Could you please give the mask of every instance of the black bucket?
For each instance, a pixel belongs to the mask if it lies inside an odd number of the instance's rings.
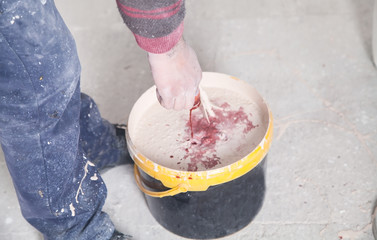
[[[266,157],[256,167],[244,175],[234,180],[218,185],[209,187],[206,191],[190,191],[171,196],[160,198],[152,197],[146,194],[145,197],[150,211],[156,220],[166,229],[176,234],[187,238],[200,239],[207,239],[223,237],[238,231],[248,225],[258,213],[262,206],[266,189],[265,184],[265,179]],[[152,191],[166,191],[167,189],[161,182],[151,177],[141,170],[141,178],[145,187]]]

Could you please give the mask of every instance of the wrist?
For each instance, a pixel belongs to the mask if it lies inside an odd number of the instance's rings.
[[[168,51],[163,53],[157,53],[147,52],[147,53],[149,57],[160,57],[172,58],[175,56],[184,49],[186,45],[185,41],[183,37],[181,37],[177,43]]]

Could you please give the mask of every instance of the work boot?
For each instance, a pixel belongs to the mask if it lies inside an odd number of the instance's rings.
[[[104,148],[104,151],[97,149],[92,150],[92,152],[88,152],[88,158],[91,158],[93,163],[95,164],[101,173],[103,173],[112,168],[116,166],[127,164],[133,164],[133,161],[131,157],[128,152],[126,141],[125,132],[126,125],[122,124],[109,124],[110,129],[111,128],[113,140],[108,140],[104,141],[104,145],[109,141],[111,141],[108,147],[112,149],[111,151],[106,151],[106,147],[98,146],[100,148]]]
[[[134,163],[131,157],[128,152],[126,140],[126,131],[127,125],[125,124],[113,124],[113,127],[114,125],[116,131],[116,135],[118,139],[118,148],[121,149],[125,149],[123,150],[121,159],[116,165],[128,164],[132,164]]]
[[[132,238],[132,236],[128,235],[126,235],[116,230],[115,230],[111,238],[109,239],[112,240],[131,240]]]

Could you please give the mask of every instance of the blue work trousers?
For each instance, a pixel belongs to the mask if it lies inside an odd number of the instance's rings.
[[[94,102],[87,96],[80,93],[80,65],[74,40],[56,8],[53,0],[1,0],[0,5],[0,139],[6,162],[14,185],[24,218],[44,235],[45,239],[76,239],[95,240],[110,239],[115,228],[108,215],[101,210],[107,195],[106,187],[98,171],[99,168],[118,161],[122,150],[118,148],[114,126],[102,119]]]

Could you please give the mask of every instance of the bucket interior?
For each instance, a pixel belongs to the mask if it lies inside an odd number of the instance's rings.
[[[158,165],[168,168],[181,171],[206,171],[224,167],[236,162],[251,153],[263,140],[266,134],[270,120],[269,110],[262,98],[254,88],[245,82],[224,74],[214,73],[203,73],[201,87],[207,94],[216,114],[222,118],[212,118],[212,125],[207,123],[199,109],[193,111],[191,121],[193,125],[193,137],[191,136],[190,115],[188,110],[178,111],[166,110],[157,102],[155,86],[149,89],[136,102],[131,112],[128,123],[128,133],[132,142],[132,151],[137,154],[141,154]],[[205,135],[209,131],[215,131],[216,139],[208,139]],[[232,123],[238,126],[232,129]]]

